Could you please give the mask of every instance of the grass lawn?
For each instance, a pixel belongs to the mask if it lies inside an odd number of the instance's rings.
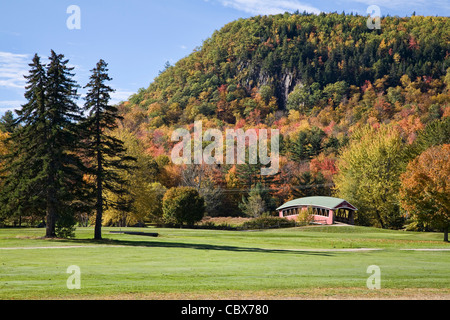
[[[145,228],[132,231],[157,232],[161,235],[157,238],[141,236],[109,233],[119,228],[103,228],[104,241],[92,241],[93,228],[78,228],[74,240],[42,240],[44,229],[0,229],[0,299],[321,299],[325,298],[354,299],[450,299],[450,244],[444,243],[442,234],[384,230],[360,227],[331,226],[325,227],[313,227],[255,231],[231,231]],[[369,276],[366,269],[371,265],[378,265],[381,271],[381,290],[367,290],[366,283]],[[81,271],[81,290],[69,290],[65,284],[69,276],[66,271],[70,265],[77,265]],[[379,250],[351,250],[359,248],[367,248]],[[431,251],[422,249],[440,249]]]

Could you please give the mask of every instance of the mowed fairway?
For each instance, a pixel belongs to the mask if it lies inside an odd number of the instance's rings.
[[[103,228],[105,241],[93,242],[93,228],[81,228],[76,231],[77,238],[72,240],[46,240],[41,238],[44,233],[43,229],[0,229],[0,299],[322,299],[326,298],[377,299],[450,299],[450,245],[442,241],[442,234],[381,230],[372,228],[332,226],[255,231],[229,231],[170,229],[132,229],[132,231],[159,232],[158,238],[108,233],[119,228]],[[81,290],[69,290],[66,284],[68,277],[67,268],[72,265],[79,266],[81,273]],[[370,275],[366,269],[373,264],[381,269],[381,290],[367,290],[366,282]]]

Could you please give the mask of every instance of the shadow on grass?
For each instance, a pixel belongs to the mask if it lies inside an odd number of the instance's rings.
[[[229,251],[238,252],[261,253],[293,254],[301,254],[323,256],[333,256],[334,254],[327,252],[302,251],[301,249],[297,250],[281,249],[272,249],[248,247],[244,247],[221,245],[216,245],[196,243],[177,242],[155,241],[148,241],[141,240],[133,241],[129,240],[107,239],[98,240],[90,239],[64,239],[66,240],[58,240],[62,242],[67,242],[75,244],[91,244],[100,245],[123,246],[137,247],[160,248],[178,248],[202,250]]]

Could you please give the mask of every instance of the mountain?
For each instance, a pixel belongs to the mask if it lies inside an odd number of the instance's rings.
[[[418,78],[437,79],[443,76],[450,65],[449,52],[449,38],[450,22],[448,18],[414,16],[409,18],[391,17],[382,18],[380,31],[367,29],[366,17],[341,14],[286,14],[271,16],[259,16],[248,19],[241,19],[228,24],[215,33],[190,55],[165,69],[147,89],[142,89],[123,106],[124,113],[131,112],[137,106],[146,112],[145,119],[136,119],[137,122],[147,122],[156,126],[191,123],[198,115],[208,118],[215,117],[227,123],[233,124],[256,109],[261,109],[262,118],[275,111],[296,108],[289,105],[289,95],[297,88],[304,87],[309,95],[327,88],[327,94],[338,98],[351,95],[354,86],[359,88],[382,79],[384,88],[401,85],[401,77],[406,75],[413,81]],[[265,102],[262,107],[258,98]],[[336,88],[328,86],[337,83]]]

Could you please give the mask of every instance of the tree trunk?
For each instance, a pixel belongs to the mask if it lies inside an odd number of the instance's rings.
[[[96,216],[95,233],[95,237],[94,235],[95,240],[101,240],[102,238],[102,234],[101,230],[102,224],[102,213],[103,209],[102,196],[102,185],[100,177],[98,177],[97,180],[97,211]]]
[[[444,240],[445,242],[449,242],[448,235],[449,227],[448,227],[444,229]]]
[[[56,218],[55,197],[55,193],[53,185],[54,178],[53,174],[54,170],[53,169],[54,166],[52,162],[50,165],[50,172],[48,178],[48,184],[46,204],[47,208],[46,209],[46,238],[56,238]]]
[[[56,236],[55,227],[56,229],[56,214],[53,202],[51,198],[49,195],[47,204],[46,223],[46,238],[55,238]]]
[[[102,177],[103,170],[102,163],[102,155],[100,149],[100,125],[99,120],[97,114],[97,142],[96,140],[97,146],[97,193],[96,216],[95,233],[95,237],[94,235],[95,240],[102,240],[101,230],[102,224],[103,202],[102,194],[103,192],[102,188],[103,184]]]
[[[377,217],[382,229],[386,228],[385,227],[381,216],[378,210],[376,210],[376,213]]]

